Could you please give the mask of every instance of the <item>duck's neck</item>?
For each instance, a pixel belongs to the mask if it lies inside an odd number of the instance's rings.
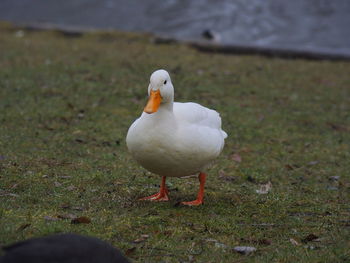
[[[172,121],[174,116],[173,111],[173,102],[167,102],[161,104],[156,113],[152,114],[150,114],[150,118],[158,123],[161,118],[162,121],[160,122],[164,122],[164,120],[170,121],[171,119]]]
[[[173,110],[173,102],[168,102],[166,103],[162,103],[158,109],[157,112],[150,114],[144,114],[142,120],[141,120],[143,124],[144,125],[148,127],[147,129],[151,131],[156,130],[158,130],[158,132],[168,131],[168,129],[175,130],[176,125],[176,121]]]
[[[171,114],[173,111],[173,101],[169,101],[169,102],[162,103],[160,106],[158,111],[170,112]]]

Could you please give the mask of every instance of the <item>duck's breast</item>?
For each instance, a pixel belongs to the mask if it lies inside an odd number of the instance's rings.
[[[128,149],[138,163],[140,163],[143,167],[152,172],[163,176],[182,176],[184,171],[179,164],[181,163],[180,157],[175,146],[178,142],[176,121],[170,116],[163,116],[157,112],[151,115],[143,114],[139,119],[135,121],[129,129],[126,140]]]
[[[132,155],[143,167],[152,172],[164,176],[174,176],[179,177],[194,174],[200,171],[220,154],[224,144],[225,133],[221,129],[221,120],[217,112],[216,112],[194,103],[174,103],[174,110],[172,115],[168,115],[161,113],[157,113],[149,115],[144,114],[130,127],[127,137],[127,145]]]

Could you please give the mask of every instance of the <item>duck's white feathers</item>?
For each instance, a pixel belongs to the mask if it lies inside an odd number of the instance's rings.
[[[186,121],[191,124],[222,130],[221,131],[225,139],[227,135],[221,128],[221,118],[218,112],[205,107],[197,103],[189,102],[185,103],[181,103],[175,102],[173,109],[175,117],[181,120]]]
[[[219,155],[223,148],[225,139],[228,135],[221,128],[221,118],[217,112],[204,107],[196,103],[173,103],[173,110],[166,109],[161,107],[156,113],[150,114],[143,113],[140,118],[135,121],[129,129],[127,137],[127,144],[130,151],[134,158],[145,168],[154,173],[164,176],[172,176],[179,177],[197,173],[201,171],[213,160]]]

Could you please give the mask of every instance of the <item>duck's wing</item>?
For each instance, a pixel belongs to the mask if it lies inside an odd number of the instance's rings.
[[[205,107],[199,104],[190,102],[184,103],[175,102],[173,109],[176,119],[182,122],[186,122],[192,125],[196,125],[209,128],[216,129],[220,131],[224,139],[227,137],[227,133],[221,129],[221,118],[218,112]]]

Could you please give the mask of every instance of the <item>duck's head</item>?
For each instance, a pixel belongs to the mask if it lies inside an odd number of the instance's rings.
[[[174,89],[168,72],[162,69],[156,71],[151,75],[150,79],[150,83],[148,87],[148,93],[149,97],[148,102],[145,108],[144,107],[144,112],[151,114],[157,112],[161,104],[168,104],[173,102],[174,96]]]

